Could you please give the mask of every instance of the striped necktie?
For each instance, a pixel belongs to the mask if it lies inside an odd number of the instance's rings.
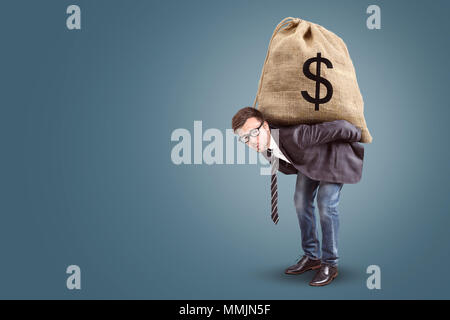
[[[267,154],[270,159],[271,165],[272,163],[271,185],[271,217],[274,223],[277,224],[279,220],[277,204],[278,197],[277,184],[277,170],[274,170],[274,166],[273,162],[274,158],[273,153],[271,149],[267,149]]]

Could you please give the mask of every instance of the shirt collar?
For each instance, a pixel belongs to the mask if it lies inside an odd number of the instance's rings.
[[[278,146],[273,138],[273,136],[274,135],[270,134],[270,140],[269,149],[274,150],[274,149],[278,150]]]

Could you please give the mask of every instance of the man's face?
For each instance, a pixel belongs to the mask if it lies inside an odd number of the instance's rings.
[[[265,120],[261,127],[261,121],[254,117],[251,118],[247,119],[243,126],[237,130],[237,134],[241,137],[247,135],[248,139],[247,145],[258,152],[262,152],[266,151],[269,146],[270,136],[270,129],[267,122]],[[259,128],[259,133],[255,136],[250,135],[251,132],[258,132],[257,128]]]

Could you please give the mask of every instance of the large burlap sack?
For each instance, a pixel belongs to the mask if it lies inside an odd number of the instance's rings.
[[[364,116],[364,102],[359,89],[353,64],[344,41],[338,36],[319,25],[299,18],[288,17],[282,20],[275,29],[271,38],[262,70],[253,107],[258,103],[258,108],[265,116],[269,122],[279,125],[312,124],[336,120],[346,120],[362,130],[362,137],[360,142],[371,143],[372,139],[366,124]]]

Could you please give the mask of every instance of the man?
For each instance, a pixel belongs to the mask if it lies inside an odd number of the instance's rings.
[[[295,265],[289,267],[285,270],[285,274],[300,274],[309,270],[317,270],[313,278],[309,284],[313,286],[321,286],[329,284],[338,274],[338,238],[339,220],[337,207],[339,203],[340,193],[344,183],[356,183],[361,179],[364,154],[364,147],[357,142],[361,140],[361,130],[346,120],[338,120],[309,125],[304,124],[291,126],[281,127],[268,123],[261,112],[255,108],[247,107],[238,111],[232,120],[232,130],[239,135],[239,140],[258,152],[262,153],[269,161],[278,160],[278,170],[286,174],[297,174],[294,202],[300,226],[303,256]],[[277,200],[276,171],[272,176],[272,221],[278,223]],[[320,247],[316,225],[314,201],[316,194],[322,232],[322,246]]]

